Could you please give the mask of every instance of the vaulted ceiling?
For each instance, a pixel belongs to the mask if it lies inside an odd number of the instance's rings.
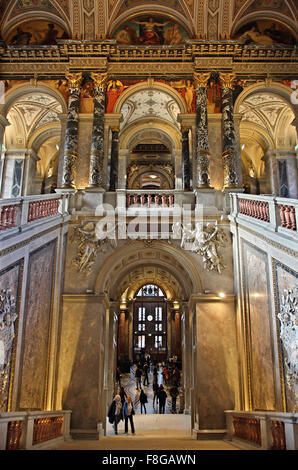
[[[297,9],[295,0],[161,0],[157,1],[139,0],[6,0],[0,0],[0,10],[1,32],[2,38],[6,39],[10,31],[28,20],[45,20],[63,28],[67,37],[88,39],[107,38],[112,37],[118,27],[126,21],[137,16],[149,14],[153,16],[160,16],[172,19],[183,27],[191,38],[228,39],[242,26],[258,19],[273,19],[278,23],[288,27],[297,38]]]

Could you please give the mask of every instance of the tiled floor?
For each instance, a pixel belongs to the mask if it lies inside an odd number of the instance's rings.
[[[135,367],[132,367],[130,373],[131,374],[122,374],[121,383],[125,390],[128,396],[132,396],[136,414],[141,413],[141,408],[139,400],[140,391],[136,390]],[[149,386],[141,386],[146,394],[148,399],[148,403],[146,405],[146,412],[149,414],[154,414],[159,412],[159,408],[156,402],[153,406],[153,390],[152,386],[153,382],[153,376],[152,371],[148,374],[149,378]],[[172,400],[169,391],[172,385],[166,385],[163,380],[162,371],[160,367],[158,374],[158,383],[163,385],[167,393],[167,400],[165,410],[165,414],[172,414]],[[178,414],[180,401],[178,396],[177,401],[177,406],[176,408]]]

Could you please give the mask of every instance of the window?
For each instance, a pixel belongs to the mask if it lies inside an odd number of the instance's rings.
[[[145,321],[145,308],[143,307],[139,307],[138,312],[138,320],[141,322]]]
[[[157,348],[157,349],[162,347],[162,336],[155,336],[155,348]]]
[[[166,296],[165,295],[161,289],[157,286],[153,284],[148,284],[144,286],[137,292],[136,297],[160,297],[164,298]]]
[[[145,331],[145,324],[143,323],[139,323],[138,326],[138,330],[141,331]]]
[[[155,307],[155,321],[162,321],[162,307]]]
[[[141,335],[143,336],[138,336],[138,348],[142,349],[145,348],[145,335]]]
[[[162,323],[156,323],[155,326],[155,331],[162,331]]]

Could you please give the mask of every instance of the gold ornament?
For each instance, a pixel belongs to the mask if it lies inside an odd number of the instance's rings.
[[[65,75],[68,82],[69,88],[80,88],[82,80],[82,73],[69,73]]]
[[[222,82],[222,87],[225,88],[233,88],[233,81],[236,79],[236,75],[233,73],[220,73],[220,79]]]
[[[95,84],[95,87],[102,88],[106,85],[107,77],[107,73],[91,73],[91,77],[93,80]]]
[[[206,88],[210,77],[210,73],[199,73],[195,72],[194,75],[194,80],[195,88]]]

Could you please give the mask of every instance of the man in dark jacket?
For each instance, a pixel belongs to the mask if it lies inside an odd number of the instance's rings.
[[[177,386],[175,385],[170,389],[170,393],[172,400],[172,413],[176,413],[176,401],[179,394],[179,391]]]
[[[148,401],[147,396],[144,392],[142,388],[141,391],[140,396],[139,398],[141,406],[141,413],[143,413],[143,409],[144,407],[144,411],[146,415],[146,407],[145,405]]]
[[[137,368],[135,372],[136,382],[136,388],[138,391],[139,387],[141,390],[141,384],[142,370],[138,365]]]
[[[118,423],[123,419],[122,412],[122,406],[121,399],[120,395],[116,395],[110,406],[108,413],[108,418],[110,423],[113,424],[114,429],[116,436],[118,433],[118,429],[117,431]]]
[[[167,394],[162,385],[160,385],[159,394],[158,392],[159,408],[159,414],[164,414],[165,412],[165,407],[167,396]]]

